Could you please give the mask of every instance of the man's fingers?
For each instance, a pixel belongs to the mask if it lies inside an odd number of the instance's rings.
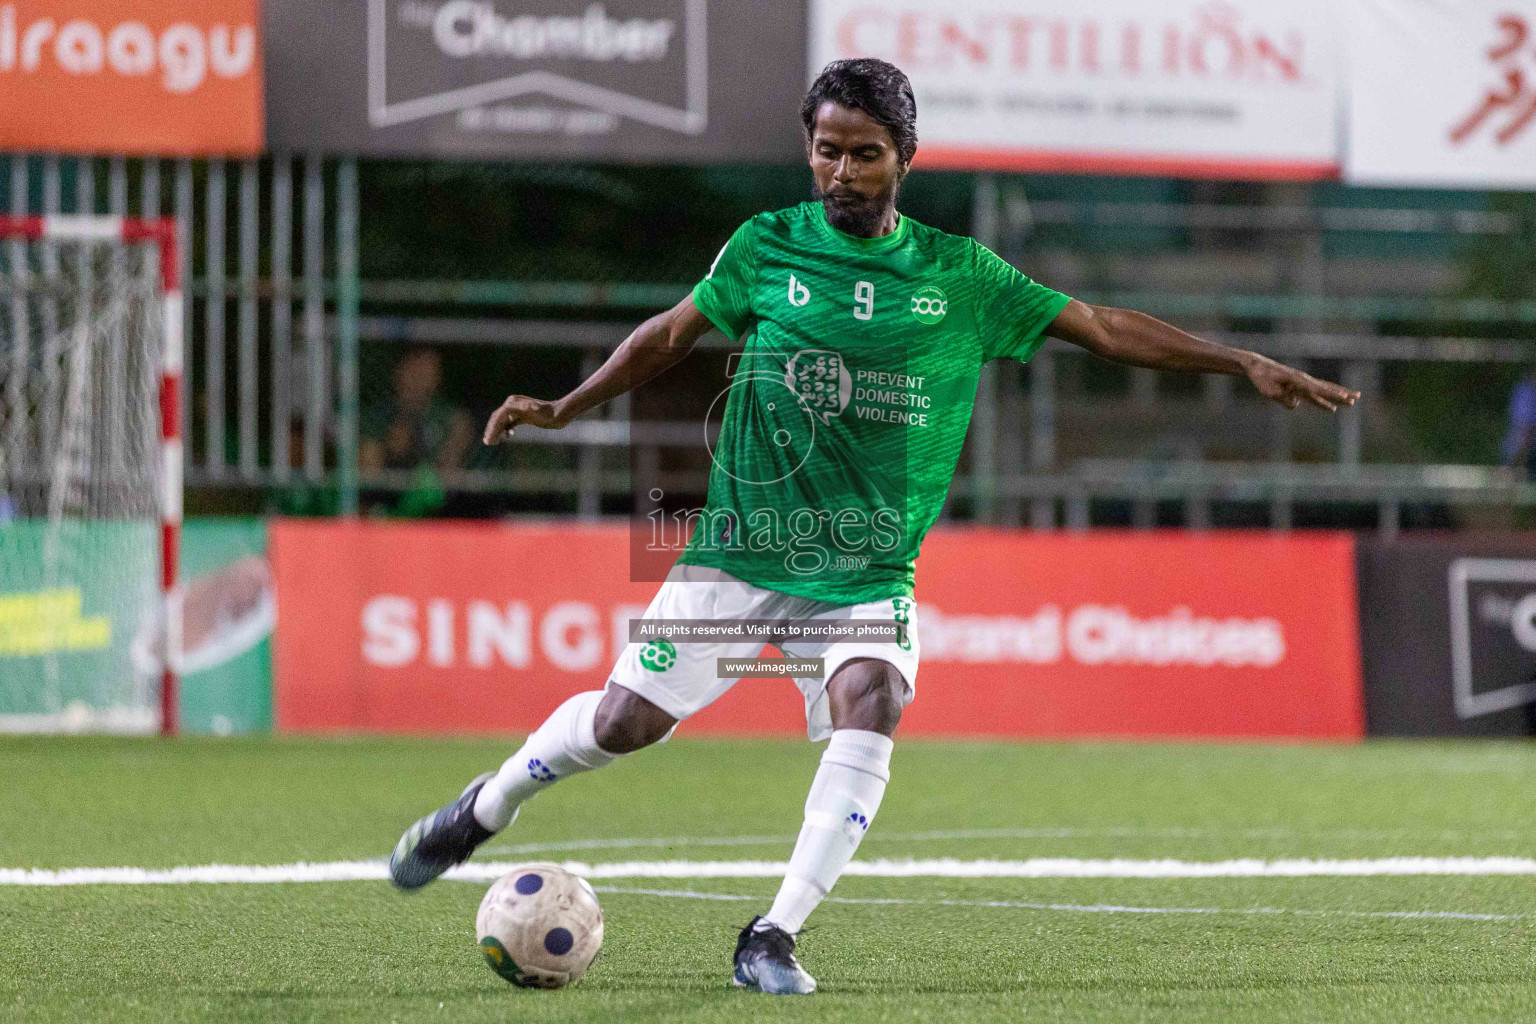
[[[1323,410],[1337,412],[1340,406],[1353,406],[1360,397],[1360,392],[1329,381],[1319,379],[1293,368],[1281,367],[1274,376],[1263,375],[1254,381],[1260,391],[1285,408],[1295,410],[1303,400]]]
[[[1332,382],[1318,379],[1307,374],[1298,372],[1296,377],[1284,386],[1284,393],[1288,400],[1282,403],[1288,408],[1295,408],[1303,396],[1312,404],[1327,411],[1336,412],[1341,405],[1352,406],[1360,396],[1359,391],[1354,391]]]
[[[1331,402],[1342,404],[1352,404],[1358,397],[1358,392],[1354,392],[1339,385],[1324,381],[1322,392]]]
[[[1315,392],[1320,394],[1329,401],[1338,404],[1352,405],[1360,397],[1360,393],[1333,382],[1321,380],[1307,376],[1307,380]]]
[[[1322,381],[1307,375],[1303,374],[1297,389],[1297,399],[1305,398],[1310,404],[1327,411],[1335,411],[1336,407],[1329,394],[1331,386],[1328,382]]]
[[[552,403],[538,401],[525,396],[513,395],[504,402],[488,420],[483,436],[483,444],[490,445],[502,443],[510,439],[517,426],[525,424],[550,429],[558,429],[561,424],[554,414]]]
[[[500,443],[505,439],[510,436],[514,426],[512,410],[503,407],[498,409],[489,420],[483,437],[483,444],[488,445],[494,445]]]
[[[1311,393],[1311,397],[1314,402],[1330,411],[1337,411],[1339,406],[1352,406],[1360,396],[1359,392],[1348,389],[1332,382],[1320,381],[1314,381],[1316,386]]]

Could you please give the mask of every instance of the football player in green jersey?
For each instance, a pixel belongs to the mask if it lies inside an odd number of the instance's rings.
[[[878,619],[892,624],[894,638],[873,642],[799,636],[779,643],[786,655],[821,659],[822,676],[799,679],[811,739],[828,739],[785,879],[771,907],[742,930],[735,955],[734,983],[772,993],[810,993],[816,983],[794,957],[795,935],[847,865],[882,802],[896,727],[915,690],[920,648],[912,569],[923,536],[938,516],[968,426],[980,367],[994,357],[1028,360],[1050,335],[1130,366],[1245,376],[1262,395],[1289,409],[1306,403],[1330,411],[1355,402],[1359,394],[1253,353],[1205,341],[1139,312],[1087,305],[1035,283],[975,241],[919,225],[898,212],[896,199],[917,147],[915,99],[905,74],[886,62],[864,58],[830,64],[812,85],[801,112],[818,201],[754,217],[735,232],[688,299],[639,326],[594,375],[558,401],[513,395],[489,418],[483,442],[500,443],[522,424],[553,430],[673,366],[712,328],[744,342],[743,367],[733,377],[713,458],[706,510],[644,618],[738,620]],[[604,688],[565,702],[498,771],[474,780],[458,800],[407,829],[391,859],[392,877],[401,888],[417,888],[468,857],[479,843],[509,825],[523,802],[557,781],[657,742],[737,682],[717,675],[717,660],[752,658],[763,639],[733,638],[707,643],[675,643],[663,638],[627,645]]]

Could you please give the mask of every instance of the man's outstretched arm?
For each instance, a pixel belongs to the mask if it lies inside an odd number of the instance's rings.
[[[595,373],[563,398],[550,401],[515,395],[509,396],[488,420],[483,437],[483,444],[492,445],[508,440],[518,425],[525,424],[548,429],[559,429],[587,411],[629,391],[681,361],[699,339],[715,326],[696,307],[690,295],[674,307],[649,319],[636,328]]]
[[[1204,340],[1138,311],[1089,305],[1072,299],[1046,330],[1047,335],[1069,342],[1111,361],[1145,368],[1245,376],[1263,396],[1292,410],[1303,401],[1333,412],[1341,405],[1353,405],[1361,393],[1315,377],[1259,354]]]

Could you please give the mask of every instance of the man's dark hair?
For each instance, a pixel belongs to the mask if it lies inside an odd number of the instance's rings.
[[[916,104],[910,81],[900,69],[885,61],[873,58],[836,60],[826,66],[812,85],[802,104],[801,115],[808,145],[814,134],[818,110],[823,103],[830,101],[846,108],[863,112],[887,130],[895,143],[900,162],[907,163],[912,159],[917,147]]]

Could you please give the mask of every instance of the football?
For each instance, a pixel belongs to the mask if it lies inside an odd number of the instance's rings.
[[[583,879],[552,863],[532,863],[518,866],[492,884],[482,901],[476,919],[478,945],[489,966],[505,979],[518,987],[558,989],[581,977],[594,960],[602,944],[604,931],[603,913],[592,887]]]

